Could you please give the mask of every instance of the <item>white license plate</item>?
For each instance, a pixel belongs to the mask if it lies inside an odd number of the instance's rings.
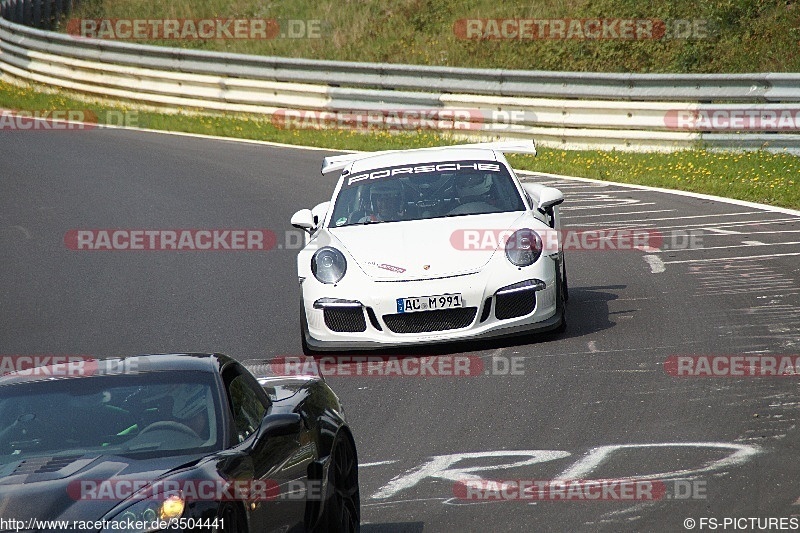
[[[434,310],[447,309],[464,307],[463,299],[460,293],[449,294],[433,296],[402,298],[396,300],[398,313],[407,313]]]

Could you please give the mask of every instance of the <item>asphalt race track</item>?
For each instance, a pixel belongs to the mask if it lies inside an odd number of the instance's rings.
[[[563,189],[563,225],[584,230],[648,229],[660,238],[640,248],[567,251],[570,291],[566,334],[414,352],[410,355],[468,355],[481,358],[486,371],[475,376],[424,377],[336,376],[327,378],[346,405],[358,444],[364,532],[502,531],[686,531],[684,519],[715,519],[735,518],[800,517],[800,449],[798,377],[677,377],[663,367],[670,356],[800,355],[800,218],[791,214],[609,184],[533,176]],[[100,129],[89,131],[0,131],[0,256],[0,354],[83,354],[101,357],[163,352],[218,351],[237,357],[258,371],[276,356],[301,356],[298,290],[295,265],[297,232],[288,225],[293,212],[329,199],[336,178],[318,173],[325,152],[132,131]],[[269,251],[80,251],[67,249],[64,238],[71,229],[267,229],[276,233],[278,246]],[[651,479],[667,491],[660,498],[577,500],[556,497],[507,501],[459,498],[458,480],[547,480],[564,479]]]

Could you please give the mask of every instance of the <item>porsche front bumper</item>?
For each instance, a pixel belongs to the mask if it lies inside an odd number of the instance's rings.
[[[537,265],[523,269],[512,269],[493,275],[483,272],[436,279],[409,281],[380,281],[370,280],[354,285],[335,286],[322,284],[313,279],[306,279],[302,286],[304,314],[303,334],[308,347],[316,351],[340,351],[350,349],[376,349],[502,337],[556,329],[562,324],[563,313],[558,286],[560,282],[558,256],[542,257]],[[399,313],[396,301],[401,298],[431,296],[444,294],[462,294],[463,308]]]

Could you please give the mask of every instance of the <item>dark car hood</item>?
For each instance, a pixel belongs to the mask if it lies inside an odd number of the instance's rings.
[[[141,460],[118,456],[60,455],[58,456],[36,457],[0,465],[0,517],[27,520],[35,518],[46,520],[99,520],[118,504],[119,500],[82,497],[82,494],[89,494],[80,484],[88,482],[94,486],[99,482],[111,479],[123,479],[132,481],[155,480],[175,469],[198,460],[202,456],[188,455]]]

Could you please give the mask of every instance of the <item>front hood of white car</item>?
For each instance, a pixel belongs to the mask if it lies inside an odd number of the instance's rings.
[[[520,220],[526,216],[524,212],[510,212],[397,222],[390,222],[328,229],[330,233],[338,239],[366,274],[375,279],[396,281],[438,278],[478,272],[487,264],[497,249],[492,243],[512,228],[517,229]]]

